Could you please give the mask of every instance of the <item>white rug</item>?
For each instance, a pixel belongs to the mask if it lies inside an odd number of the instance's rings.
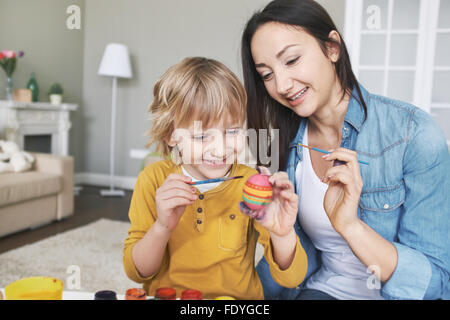
[[[112,290],[119,294],[125,294],[126,289],[143,286],[128,279],[123,268],[123,245],[128,233],[129,223],[105,219],[101,219],[89,224],[4,253],[0,255],[0,289],[12,282],[24,278],[36,276],[49,276],[57,278],[64,282],[64,290],[71,291],[80,291],[95,292],[101,290]],[[256,253],[256,263],[263,255],[263,247],[258,243]]]
[[[35,276],[48,276],[55,277],[63,281],[65,290],[95,292],[101,290],[112,290],[119,294],[124,294],[127,289],[135,287],[141,287],[141,284],[135,283],[128,279],[124,271],[122,262],[123,252],[123,244],[128,232],[129,223],[104,219],[100,219],[88,225],[53,236],[32,244],[9,251],[0,255],[0,287],[4,287],[13,281],[23,278]]]

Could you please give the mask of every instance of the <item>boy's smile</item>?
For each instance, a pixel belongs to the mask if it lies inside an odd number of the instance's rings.
[[[181,154],[183,167],[193,178],[201,180],[219,178],[226,176],[230,170],[238,154],[242,151],[244,144],[244,136],[240,125],[232,123],[228,125],[224,125],[225,120],[210,129],[202,130],[201,121],[195,121],[194,125],[187,129],[175,129],[174,138],[178,141],[177,145]]]
[[[190,175],[196,179],[201,180],[220,178],[227,175],[231,168],[232,164],[228,164],[224,162],[221,164],[211,164],[205,161],[201,164],[183,164],[183,166]]]
[[[203,159],[203,165],[213,168],[219,168],[227,165],[227,161],[228,157],[224,157],[226,158],[218,159]]]
[[[183,163],[183,166],[188,173],[193,177],[199,180],[219,178],[226,176],[230,170],[235,158],[234,152],[229,155],[219,159],[210,157],[201,159],[203,160],[199,163]]]

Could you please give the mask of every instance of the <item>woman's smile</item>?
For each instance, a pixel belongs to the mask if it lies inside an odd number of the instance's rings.
[[[288,99],[288,103],[293,107],[299,106],[299,105],[303,103],[303,102],[306,98],[309,92],[309,87],[305,87],[294,95],[289,98]]]

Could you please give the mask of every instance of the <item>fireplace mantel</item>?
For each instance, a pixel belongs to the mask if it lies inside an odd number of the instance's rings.
[[[51,135],[51,153],[58,155],[68,155],[69,137],[69,131],[71,127],[70,116],[70,111],[74,111],[79,107],[75,104],[67,104],[55,105],[48,103],[39,102],[35,103],[29,103],[0,100],[0,139],[4,139],[16,142],[22,150],[24,146],[24,141],[26,136],[41,135]]]

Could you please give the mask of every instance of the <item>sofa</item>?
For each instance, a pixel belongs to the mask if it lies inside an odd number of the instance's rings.
[[[74,161],[72,157],[68,156],[62,156],[40,153],[31,153],[35,159],[32,169],[29,171],[18,173],[4,173],[0,174],[0,237],[8,235],[19,231],[38,227],[73,215],[74,209]]]

